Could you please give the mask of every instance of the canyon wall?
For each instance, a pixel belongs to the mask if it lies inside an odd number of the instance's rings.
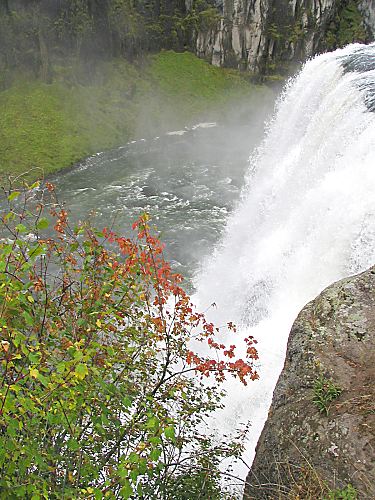
[[[240,67],[256,74],[271,74],[276,72],[287,73],[293,62],[298,62],[319,52],[330,50],[354,41],[368,42],[372,40],[375,30],[375,0],[354,1],[324,0],[224,0],[216,4],[216,8],[220,15],[216,22],[213,15],[201,26],[196,35],[195,44],[196,54],[217,66]],[[187,10],[192,6],[186,3]]]

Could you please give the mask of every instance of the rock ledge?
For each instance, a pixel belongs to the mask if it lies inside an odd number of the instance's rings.
[[[375,266],[360,275],[345,279],[329,287],[303,309],[292,327],[288,345],[285,365],[277,384],[267,422],[258,443],[256,456],[247,480],[244,499],[296,498],[321,498],[330,489],[346,488],[349,483],[356,489],[360,499],[375,499]],[[328,414],[313,401],[317,394],[318,380],[329,381],[341,390],[341,394],[326,405]]]

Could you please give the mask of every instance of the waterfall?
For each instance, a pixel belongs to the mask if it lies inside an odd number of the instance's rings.
[[[298,75],[288,82],[277,104],[275,114],[262,145],[250,158],[246,184],[240,202],[229,219],[224,236],[210,258],[205,261],[195,280],[197,291],[194,299],[202,311],[214,301],[217,307],[210,309],[207,316],[219,326],[233,320],[240,328],[239,336],[252,335],[258,340],[260,380],[242,388],[234,379],[226,382],[227,393],[226,408],[217,417],[218,426],[224,431],[233,430],[240,422],[251,421],[251,428],[244,460],[251,465],[256,443],[265,421],[275,385],[283,364],[289,331],[300,309],[334,281],[363,270],[375,263],[375,111],[375,44],[367,46],[355,44],[338,51],[321,55],[307,62]],[[247,469],[238,467],[237,473],[246,476]]]

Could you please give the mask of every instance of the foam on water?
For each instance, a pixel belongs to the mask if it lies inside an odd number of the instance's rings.
[[[239,205],[229,218],[224,236],[212,257],[206,260],[196,278],[197,293],[194,298],[200,310],[215,302],[218,306],[208,312],[210,319],[220,325],[232,320],[240,325],[240,336],[251,334],[258,339],[260,358],[260,380],[243,389],[235,380],[227,382],[226,389],[228,393],[225,410],[217,415],[217,424],[222,431],[232,430],[237,424],[250,420],[252,425],[244,461],[251,465],[256,443],[266,418],[274,387],[283,365],[289,331],[300,309],[323,289],[336,280],[362,270],[375,263],[375,116],[366,100],[375,90],[375,73],[372,68],[375,58],[375,45],[366,47],[356,44],[334,53],[322,55],[308,62],[299,75],[289,82],[278,103],[276,111],[263,144],[251,158],[246,185]],[[244,477],[247,471],[246,466],[238,466],[236,471]]]

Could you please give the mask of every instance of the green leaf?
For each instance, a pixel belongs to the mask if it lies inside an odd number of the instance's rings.
[[[30,257],[35,258],[40,255],[46,252],[46,247],[43,245],[39,244],[37,245],[31,249],[30,253]]]
[[[153,449],[155,450],[152,450],[149,456],[151,461],[157,461],[159,458],[161,454],[161,450],[157,449]]]
[[[147,471],[147,463],[145,459],[143,458],[141,458],[139,462],[138,470],[140,474],[145,474]]]
[[[4,255],[8,255],[13,252],[13,245],[9,244],[7,244],[2,247],[2,252]]]
[[[80,448],[80,444],[79,443],[76,439],[72,438],[68,440],[67,445],[68,449],[72,451],[76,451]]]
[[[156,417],[154,416],[149,419],[148,420],[146,424],[146,428],[149,429],[157,429],[159,426],[159,419]]]
[[[174,441],[175,439],[175,431],[174,427],[170,426],[168,427],[166,427],[164,431],[164,434],[166,438],[171,440]]]
[[[87,365],[80,363],[76,366],[75,371],[75,373],[78,379],[82,380],[87,376],[89,372],[88,371]]]
[[[49,379],[40,373],[39,372],[37,379],[41,382],[44,387],[48,387],[49,383]]]
[[[76,243],[72,243],[70,246],[71,253],[72,252],[73,252],[77,250],[79,245],[78,242],[74,242]]]
[[[34,368],[30,368],[30,376],[33,378],[37,379],[39,375],[39,373],[38,369]]]
[[[80,349],[76,349],[73,355],[74,360],[78,361],[82,359],[83,358],[83,354],[81,350]]]
[[[18,421],[14,419],[15,420],[10,420],[8,423],[7,429],[6,429],[9,436],[15,437],[16,436],[19,429],[18,426]]]
[[[137,489],[138,497],[140,498],[144,498],[143,493],[143,486],[141,482],[140,481],[137,485]]]
[[[13,340],[13,344],[18,348],[21,343],[21,342],[25,340],[25,336],[20,332],[16,331],[13,332],[14,337]]]
[[[38,364],[40,362],[41,354],[38,352],[30,352],[28,355],[28,357],[32,364]]]
[[[25,321],[28,326],[32,326],[34,323],[33,317],[26,311],[23,311],[22,316],[24,317]]]
[[[44,218],[41,218],[38,222],[36,226],[38,230],[44,230],[48,228],[49,227],[49,223],[48,219]]]
[[[28,271],[31,267],[32,269],[32,264],[30,262],[26,262],[22,265],[21,269],[24,271]]]
[[[18,232],[23,233],[27,232],[27,228],[26,226],[22,224],[19,224],[15,226],[15,228]]]
[[[132,405],[132,401],[130,397],[126,396],[123,399],[123,405],[126,407],[130,407]]]
[[[131,463],[138,463],[140,459],[139,455],[137,453],[133,452],[131,452],[129,456],[128,461]]]
[[[64,372],[66,368],[66,362],[62,361],[64,362],[61,362],[56,365],[56,369],[59,374],[60,372],[60,374]]]
[[[120,493],[121,498],[125,499],[129,499],[132,495],[133,494],[133,490],[128,480],[125,480],[124,486],[121,488]]]
[[[8,200],[11,201],[12,201],[18,197],[21,193],[20,191],[16,191],[12,192],[8,197]]]
[[[94,496],[95,494],[95,500],[101,500],[103,497],[104,499],[104,497],[103,493],[99,490],[95,490]]]
[[[154,437],[149,438],[149,442],[153,445],[155,446],[162,443],[161,438],[157,436],[152,436]]]

